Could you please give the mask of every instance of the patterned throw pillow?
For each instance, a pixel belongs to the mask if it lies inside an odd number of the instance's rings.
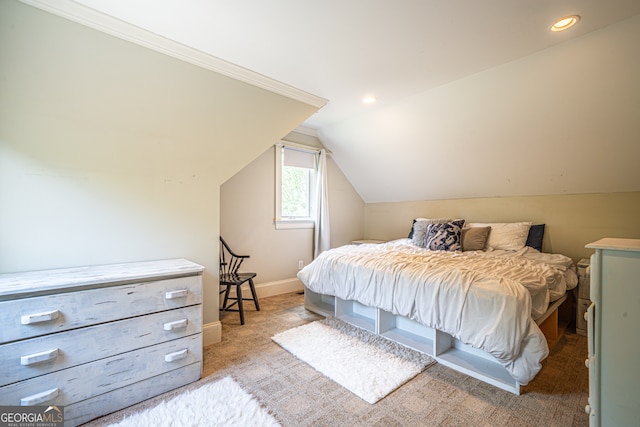
[[[429,224],[427,228],[426,239],[426,244],[425,248],[431,250],[437,250],[454,251],[461,250],[461,231],[465,221],[463,220],[458,220],[439,224]]]
[[[413,243],[418,246],[424,248],[426,244],[426,237],[427,229],[430,224],[437,224],[450,222],[455,220],[450,218],[438,218],[434,219],[424,218],[418,218],[413,220],[412,229],[409,238],[412,239]]]

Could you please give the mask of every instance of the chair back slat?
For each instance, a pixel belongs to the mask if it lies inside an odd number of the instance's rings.
[[[245,258],[249,258],[249,255],[239,255],[234,253],[224,239],[220,236],[220,266],[219,264],[220,272],[219,270],[221,276],[226,275],[232,275],[237,274],[240,267]]]

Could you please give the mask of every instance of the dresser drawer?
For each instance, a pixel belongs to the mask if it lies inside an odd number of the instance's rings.
[[[580,335],[586,336],[587,326],[587,322],[585,318],[588,309],[591,304],[591,300],[578,298],[576,310],[576,333]]]
[[[192,305],[200,304],[202,300],[201,282],[202,277],[194,276],[86,290],[82,291],[5,301],[0,301],[0,322],[3,326],[0,330],[0,343],[8,342],[101,323],[136,316]]]
[[[64,411],[65,427],[73,427],[97,418],[101,414],[107,414],[143,401],[159,394],[167,392],[198,380],[201,376],[202,363],[194,363],[142,381],[90,398],[74,404],[65,406]]]
[[[191,336],[148,347],[44,375],[24,381],[0,387],[0,401],[5,405],[16,406],[49,405],[69,405],[143,380],[187,365],[202,362],[202,337],[200,333]]]
[[[140,348],[202,332],[202,324],[201,305],[197,305],[89,327],[6,344],[0,346],[0,386],[27,379]]]

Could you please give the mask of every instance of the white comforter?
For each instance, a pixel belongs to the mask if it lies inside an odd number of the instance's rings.
[[[495,357],[521,385],[525,385],[540,371],[542,361],[548,354],[548,347],[544,336],[533,320],[545,312],[550,301],[557,299],[578,283],[571,259],[562,255],[541,253],[529,247],[519,251],[462,252],[430,251],[413,245],[409,239],[401,239],[384,244],[349,245],[326,251],[299,272],[298,277],[312,291],[358,302],[415,320],[427,326],[448,333],[464,343],[486,351]]]

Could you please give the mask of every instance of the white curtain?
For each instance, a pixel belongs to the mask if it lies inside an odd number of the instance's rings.
[[[329,217],[328,194],[326,158],[326,150],[321,149],[317,157],[318,161],[316,179],[316,213],[314,235],[314,258],[324,251],[330,249],[330,226]]]

